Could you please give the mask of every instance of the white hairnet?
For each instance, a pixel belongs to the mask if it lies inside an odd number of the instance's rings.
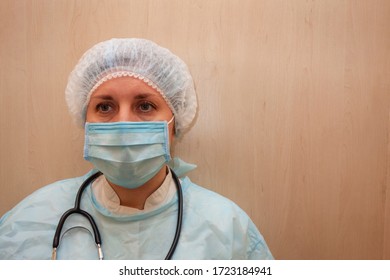
[[[142,80],[159,92],[165,100],[175,116],[175,123],[176,133],[179,134],[184,130],[189,127],[195,116],[197,107],[197,101],[193,81],[190,73],[185,63],[178,57],[165,48],[161,47],[149,40],[132,38],[113,39],[96,44],[83,55],[71,73],[68,82],[65,93],[67,103],[72,116],[78,124],[83,126],[85,124],[86,112],[91,94],[103,83],[108,80],[118,77],[129,76],[137,78]]]

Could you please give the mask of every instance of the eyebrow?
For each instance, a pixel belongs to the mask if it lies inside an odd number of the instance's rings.
[[[135,99],[147,99],[145,98],[156,96],[155,94],[151,93],[139,93],[141,94],[137,94],[134,98]]]
[[[134,99],[140,100],[145,99],[149,97],[153,97],[157,95],[153,93],[141,93],[134,96]],[[107,94],[101,94],[103,95],[92,96],[91,99],[97,99],[108,100],[112,100],[114,99],[111,95]]]
[[[108,95],[100,95],[96,96],[91,96],[91,99],[98,99],[109,100],[113,100],[112,96]]]

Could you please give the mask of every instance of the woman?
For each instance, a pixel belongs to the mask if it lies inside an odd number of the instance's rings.
[[[54,183],[33,193],[0,219],[0,259],[47,259],[52,256],[59,259],[94,259],[100,257],[106,259],[161,259],[165,258],[182,259],[273,259],[263,238],[247,215],[231,201],[194,184],[183,175],[195,167],[178,159],[171,159],[170,148],[175,138],[189,128],[195,117],[197,106],[193,81],[185,63],[168,50],[144,39],[112,39],[95,45],[84,54],[70,75],[66,91],[66,99],[71,113],[76,122],[85,127],[84,158],[92,163],[96,168],[84,176]],[[71,209],[59,223],[62,213],[72,208],[80,186],[89,178],[84,190],[75,205],[90,214],[73,214]],[[101,234],[94,232],[98,249],[93,244],[94,228],[93,221]]]

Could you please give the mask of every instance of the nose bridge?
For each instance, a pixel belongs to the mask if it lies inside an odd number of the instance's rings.
[[[119,107],[119,111],[117,114],[115,121],[120,122],[134,121],[138,121],[139,120],[138,117],[132,109],[131,111],[131,104],[130,104],[127,102],[123,103],[121,103]]]

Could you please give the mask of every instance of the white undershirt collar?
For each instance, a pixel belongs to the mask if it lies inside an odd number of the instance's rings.
[[[95,197],[100,204],[109,211],[114,214],[125,215],[129,215],[139,213],[143,213],[151,211],[167,203],[172,199],[175,194],[176,190],[175,184],[172,178],[172,174],[168,168],[169,171],[166,177],[161,186],[146,199],[145,205],[143,210],[135,208],[120,205],[120,199],[112,188],[106,180],[105,176],[101,176],[94,181],[92,185],[92,190]]]

